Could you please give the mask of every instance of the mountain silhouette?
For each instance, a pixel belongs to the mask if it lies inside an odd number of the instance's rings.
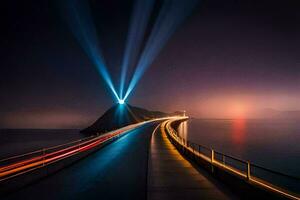
[[[81,133],[88,134],[95,134],[99,133],[102,134],[109,131],[120,128],[127,125],[147,120],[155,118],[168,116],[169,114],[158,111],[150,111],[146,109],[133,106],[132,106],[128,104],[116,104],[109,109],[99,118],[90,126],[80,131]]]

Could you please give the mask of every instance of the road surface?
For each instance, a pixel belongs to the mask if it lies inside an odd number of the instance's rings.
[[[148,156],[149,144],[152,132],[158,123],[152,123],[143,126],[131,131],[123,137],[76,163],[58,172],[5,197],[4,199],[32,199],[30,200],[39,199],[90,199],[145,199],[147,191],[147,176]]]

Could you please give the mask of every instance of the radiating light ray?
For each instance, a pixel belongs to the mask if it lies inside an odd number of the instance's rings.
[[[67,21],[73,33],[86,53],[96,66],[99,73],[103,78],[120,104],[123,103],[128,97],[142,76],[179,25],[191,11],[195,5],[200,0],[191,0],[187,1],[175,0],[164,0],[162,7],[159,12],[158,16],[151,31],[140,57],[137,59],[145,34],[145,32],[151,12],[153,8],[155,0],[147,0],[143,1],[137,0],[134,9],[131,21],[131,25],[128,32],[127,44],[125,50],[121,68],[120,81],[120,88],[119,95],[116,91],[110,75],[107,69],[104,58],[100,49],[96,31],[90,13],[89,6],[87,1],[73,0],[75,1],[68,0],[66,4],[66,14]],[[123,95],[128,67],[132,65],[135,60],[138,60],[136,68],[130,81],[126,92],[124,96]]]
[[[138,82],[149,66],[153,61],[160,51],[164,46],[170,37],[175,31],[176,29],[190,13],[195,6],[198,2],[198,0],[181,1],[177,0],[165,0],[152,30],[149,38],[139,60],[133,76],[130,82],[127,90],[125,95],[123,99],[126,100]]]
[[[116,91],[110,75],[107,69],[104,58],[100,49],[96,30],[91,16],[90,15],[90,9],[87,1],[81,1],[77,0],[71,1],[64,1],[63,7],[64,5],[64,15],[68,24],[74,35],[86,53],[95,65],[99,73],[105,81],[111,90],[115,97],[119,100],[119,97]]]
[[[155,0],[136,0],[135,3],[132,16],[131,17],[131,21],[127,37],[127,42],[125,50],[121,69],[120,80],[120,87],[119,96],[121,100],[123,96],[124,85],[125,86],[126,77],[128,69],[129,66],[132,65],[137,56],[140,49],[141,45],[146,29],[149,18],[154,5]]]

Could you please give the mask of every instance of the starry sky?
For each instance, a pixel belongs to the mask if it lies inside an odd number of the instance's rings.
[[[300,6],[297,1],[245,0],[203,0],[173,35],[143,77],[128,100],[130,104],[156,110],[170,112],[178,110],[186,110],[188,114],[197,117],[222,118],[231,118],[241,115],[252,117],[255,111],[267,108],[282,110],[300,110]],[[81,128],[91,123],[115,102],[109,90],[97,72],[95,67],[76,40],[63,18],[64,13],[59,1],[33,0],[25,1],[3,1],[3,11],[1,19],[0,77],[0,128]],[[109,70],[114,81],[118,82],[119,75],[133,1],[115,0],[91,1],[90,2],[92,14]]]

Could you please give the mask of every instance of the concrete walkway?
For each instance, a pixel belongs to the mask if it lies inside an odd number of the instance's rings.
[[[219,185],[202,174],[207,172],[200,172],[193,167],[175,148],[168,139],[165,133],[159,127],[152,136],[150,147],[148,166],[148,190],[147,194],[148,200],[159,200],[163,199],[166,200],[170,199],[174,200],[179,199],[186,199],[190,200],[197,199],[236,199],[226,191]]]

